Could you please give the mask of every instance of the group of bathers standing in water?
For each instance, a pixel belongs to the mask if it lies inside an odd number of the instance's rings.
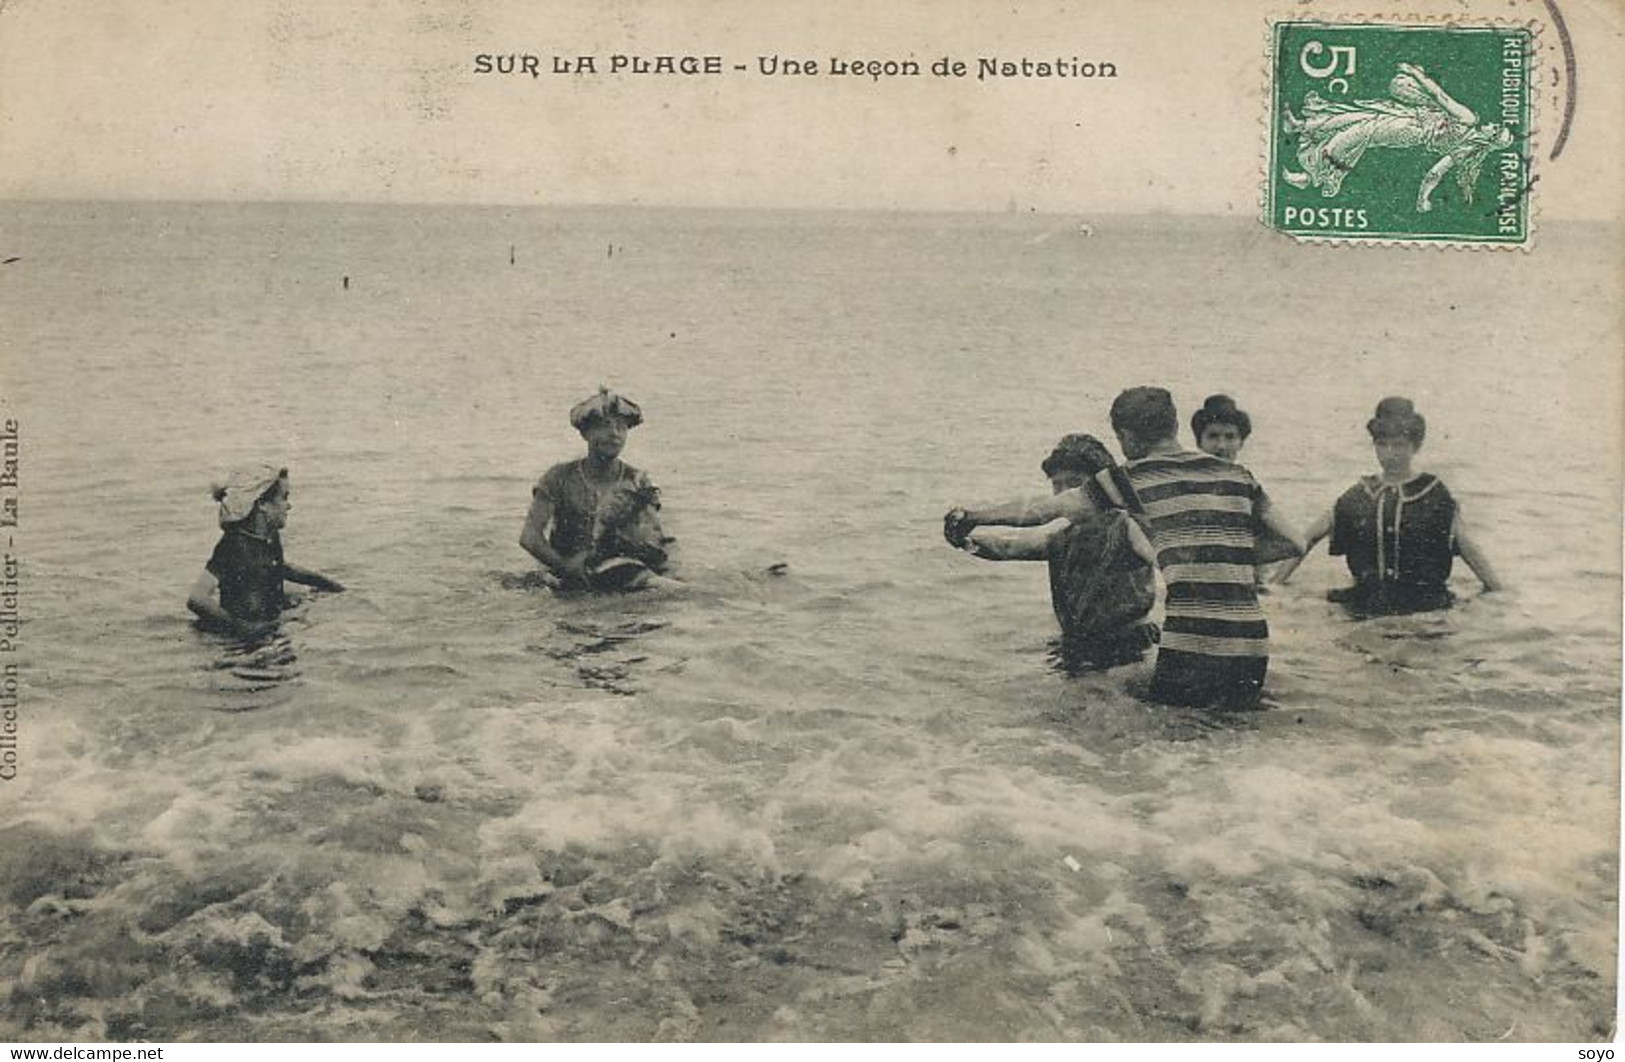
[[[1356,483],[1302,536],[1279,515],[1260,483],[1235,459],[1251,431],[1250,419],[1228,396],[1212,395],[1191,420],[1197,451],[1180,444],[1178,415],[1170,393],[1160,387],[1133,387],[1119,394],[1110,409],[1110,424],[1126,459],[1121,465],[1093,435],[1067,434],[1041,464],[1054,492],[1046,499],[950,510],[943,522],[948,543],[989,560],[1047,560],[1054,608],[1070,659],[1099,669],[1136,661],[1157,646],[1149,697],[1157,702],[1204,707],[1252,707],[1262,692],[1269,656],[1269,629],[1258,598],[1263,566],[1278,562],[1272,581],[1284,583],[1313,545],[1330,535],[1330,553],[1344,556],[1355,584],[1331,595],[1359,615],[1406,613],[1447,607],[1453,558],[1460,555],[1489,591],[1502,586],[1471,535],[1450,492],[1436,476],[1412,469],[1427,426],[1408,398],[1384,398],[1367,424],[1381,471]],[[585,457],[554,465],[536,483],[519,544],[542,564],[544,582],[559,590],[628,590],[661,582],[673,539],[660,527],[660,493],[646,475],[620,459],[630,429],[643,421],[637,404],[604,388],[570,410],[570,421],[587,444]],[[336,580],[286,562],[279,537],[291,505],[287,470],[264,465],[235,473],[214,490],[222,535],[187,603],[203,623],[243,636],[268,632],[287,603],[285,580],[332,592],[344,589]],[[1163,623],[1152,623],[1157,570],[1165,586]]]
[[[1048,499],[951,510],[943,520],[948,543],[989,559],[1048,559],[1052,596],[1069,658],[1103,668],[1140,659],[1153,641],[1159,645],[1148,696],[1159,703],[1201,707],[1243,708],[1257,705],[1269,663],[1269,630],[1258,598],[1263,566],[1279,562],[1272,581],[1286,582],[1310,548],[1330,534],[1330,553],[1344,556],[1355,585],[1331,594],[1360,616],[1406,613],[1446,607],[1453,558],[1460,555],[1489,591],[1502,584],[1465,525],[1458,506],[1440,479],[1411,467],[1425,437],[1426,422],[1408,398],[1384,398],[1367,424],[1381,471],[1358,481],[1302,537],[1278,512],[1259,482],[1235,460],[1251,429],[1250,418],[1226,395],[1211,396],[1190,423],[1200,449],[1188,450],[1179,440],[1178,414],[1169,391],[1138,386],[1121,392],[1111,406],[1110,422],[1127,462],[1120,465],[1092,435],[1067,435],[1042,464],[1054,492]],[[1161,632],[1150,625],[1153,568],[1161,572],[1166,590]],[[1041,528],[1023,535],[983,531],[995,527]]]

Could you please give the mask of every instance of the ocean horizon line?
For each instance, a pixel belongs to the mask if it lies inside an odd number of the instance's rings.
[[[391,200],[320,198],[278,198],[172,197],[0,196],[0,203],[11,205],[100,205],[317,206],[399,208],[410,209],[448,207],[453,208],[579,210],[627,210],[721,212],[859,214],[927,214],[1050,217],[1136,217],[1155,216],[1255,220],[1252,214],[1185,211],[1164,209],[1132,210],[1041,209],[1036,207],[995,208],[826,206],[666,203],[599,201],[522,202],[494,201],[469,201],[445,199]]]
[[[447,210],[513,211],[527,210],[588,213],[614,211],[691,214],[931,218],[1048,219],[1090,223],[1099,220],[1141,221],[1151,219],[1171,222],[1261,224],[1258,213],[1196,211],[1164,209],[1134,210],[1041,209],[1036,207],[984,208],[667,204],[636,202],[582,201],[543,203],[441,200],[390,200],[291,198],[46,197],[0,196],[0,204],[12,207],[195,207],[213,209],[276,207],[325,208],[390,211]],[[1540,220],[1535,230],[1600,225],[1618,228],[1625,218],[1605,217],[1547,217]]]

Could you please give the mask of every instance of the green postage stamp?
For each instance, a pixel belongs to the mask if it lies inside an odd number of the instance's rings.
[[[1266,224],[1301,239],[1483,245],[1526,245],[1531,231],[1532,102],[1530,68],[1535,44],[1530,26],[1387,22],[1281,21],[1272,26],[1269,159],[1265,185]]]

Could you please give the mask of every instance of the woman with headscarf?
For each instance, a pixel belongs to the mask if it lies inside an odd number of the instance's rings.
[[[602,387],[597,394],[570,409],[570,422],[587,443],[585,457],[552,466],[537,483],[519,543],[567,588],[624,589],[643,585],[651,572],[659,573],[666,565],[671,537],[664,534],[659,522],[660,492],[644,473],[619,459],[630,429],[643,421],[637,404]]]
[[[1063,524],[998,534],[959,533],[959,509],[945,520],[944,533],[949,542],[983,560],[1047,560],[1053,607],[1062,630],[1061,657],[1068,664],[1084,669],[1101,669],[1142,660],[1145,650],[1157,643],[1158,629],[1148,618],[1155,602],[1154,552],[1137,519],[1124,511],[1088,512]],[[1090,434],[1066,434],[1040,465],[1055,494],[1081,487],[1097,474],[1119,467],[1106,446]]]
[[[263,465],[237,471],[212,489],[222,535],[188,598],[188,608],[203,621],[241,635],[259,634],[273,626],[288,602],[283,585],[287,580],[323,591],[340,592],[345,587],[327,576],[286,562],[280,536],[292,505],[287,469]]]

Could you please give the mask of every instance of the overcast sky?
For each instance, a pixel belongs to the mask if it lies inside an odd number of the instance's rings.
[[[0,11],[0,197],[284,199],[1004,210],[1009,204],[1055,212],[1165,211],[1252,215],[1258,210],[1268,14],[1318,11],[1317,5],[1253,0],[1033,3],[1022,0],[829,0],[777,4],[763,0],[381,0],[351,3],[314,0],[8,0]],[[1625,105],[1625,6],[1617,0],[1558,0],[1575,42],[1579,87],[1574,125],[1561,159],[1542,167],[1538,196],[1542,217],[1620,218]],[[771,56],[910,58],[1034,57],[1115,63],[1116,79],[767,78],[730,69]],[[1454,1],[1405,4],[1408,10],[1542,19],[1538,157],[1549,155],[1566,99],[1561,52],[1543,0]],[[730,70],[721,77],[610,76],[601,71],[611,53],[721,55]],[[543,77],[476,75],[476,54],[533,53],[542,59]],[[597,55],[599,76],[553,76],[553,56]],[[1376,11],[1378,2],[1326,9]]]

